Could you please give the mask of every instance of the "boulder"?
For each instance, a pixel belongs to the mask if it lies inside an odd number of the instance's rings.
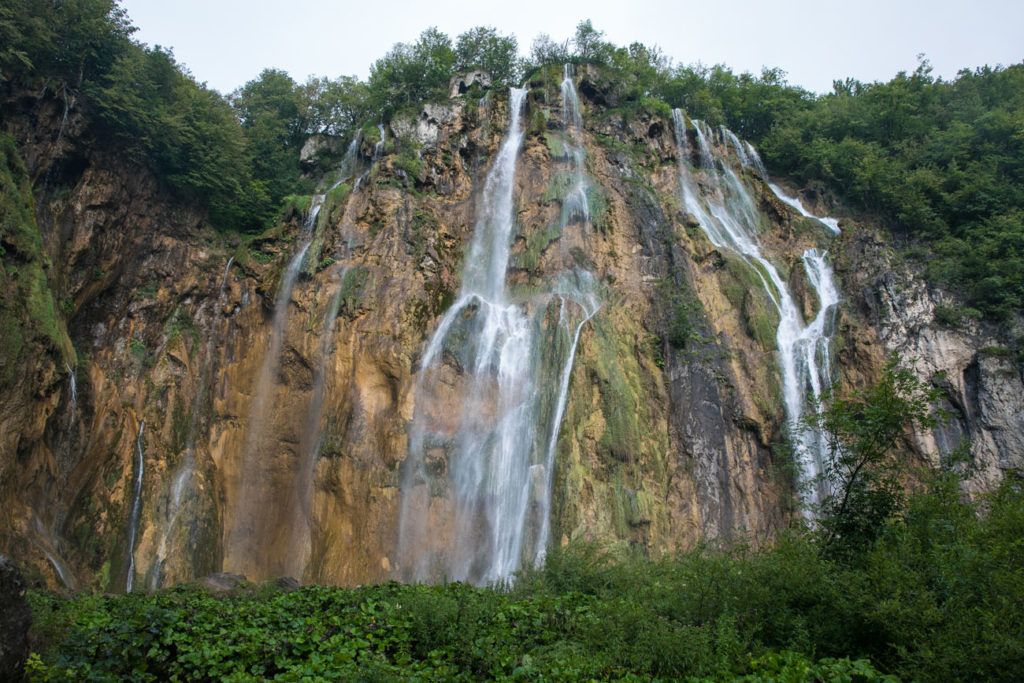
[[[234,591],[241,587],[245,587],[248,583],[246,577],[242,575],[223,572],[219,572],[208,575],[200,581],[201,585],[212,593],[226,593]]]
[[[343,148],[343,142],[340,138],[333,136],[320,134],[316,134],[307,138],[300,151],[300,163],[303,168],[308,169],[317,165],[321,157],[325,155],[335,155],[341,152]]]
[[[488,73],[478,70],[474,70],[462,75],[453,77],[450,82],[449,92],[450,98],[455,98],[467,92],[472,85],[477,84],[485,88],[489,88],[492,83],[491,77]]]
[[[28,634],[31,623],[31,612],[26,599],[26,584],[19,570],[6,556],[0,555],[0,681],[20,681],[23,676],[23,668],[29,652]]]

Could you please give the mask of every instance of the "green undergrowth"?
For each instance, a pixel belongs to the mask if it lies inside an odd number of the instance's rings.
[[[350,589],[309,586],[288,593],[274,587],[244,587],[226,596],[213,596],[194,586],[181,586],[151,595],[57,597],[40,591],[29,594],[33,610],[31,680],[486,680],[893,681],[1014,680],[1024,664],[1024,552],[1024,495],[1019,484],[1010,484],[978,504],[963,503],[954,480],[942,475],[911,498],[903,516],[887,522],[875,544],[844,560],[831,559],[813,532],[792,529],[768,549],[695,550],[659,561],[581,544],[553,551],[542,569],[522,574],[512,586],[493,588],[388,584]]]

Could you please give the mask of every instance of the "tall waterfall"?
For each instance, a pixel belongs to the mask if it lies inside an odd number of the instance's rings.
[[[128,562],[125,591],[129,593],[133,591],[135,568],[135,545],[141,509],[141,500],[145,461],[144,440],[145,420],[139,422],[139,426],[135,446],[136,458],[132,497],[132,505],[130,511],[127,542],[128,550]]]
[[[697,220],[713,245],[736,254],[753,270],[779,315],[776,341],[789,434],[800,466],[803,483],[818,486],[805,495],[805,503],[812,504],[820,500],[825,491],[820,476],[828,452],[821,432],[807,425],[805,418],[810,405],[820,406],[819,400],[832,381],[830,347],[839,295],[826,254],[814,248],[803,251],[802,262],[809,283],[817,297],[818,309],[814,318],[806,323],[786,282],[777,268],[763,253],[758,237],[759,215],[750,193],[735,171],[723,145],[718,149],[711,145],[712,132],[703,122],[693,121],[694,136],[698,144],[695,166],[687,135],[686,119],[679,109],[673,111],[679,159],[680,190],[685,208]],[[735,156],[741,167],[751,166],[768,182],[763,164],[752,145],[741,143],[733,133],[722,128],[723,141],[733,148]]]
[[[582,326],[598,309],[589,275],[573,273],[559,279],[552,292],[517,301],[506,286],[511,244],[515,233],[514,195],[516,166],[524,134],[521,121],[525,90],[511,89],[509,129],[486,179],[474,234],[467,254],[459,297],[441,319],[420,360],[409,452],[404,468],[399,539],[399,560],[402,577],[409,580],[450,579],[487,583],[509,579],[522,566],[542,560],[549,533],[553,463],[560,421],[564,414],[572,363]],[[558,323],[545,324],[558,308]]]

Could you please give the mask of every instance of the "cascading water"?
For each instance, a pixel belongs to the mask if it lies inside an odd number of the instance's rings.
[[[600,308],[590,273],[573,271],[560,277],[552,292],[516,302],[505,285],[515,225],[513,199],[516,166],[523,135],[520,123],[525,91],[513,88],[510,95],[510,123],[505,139],[486,179],[478,219],[465,265],[459,299],[443,316],[422,355],[416,390],[416,405],[403,481],[399,542],[400,569],[405,579],[426,580],[443,577],[483,584],[509,580],[520,567],[542,562],[549,538],[554,462],[561,421],[565,412],[572,367],[582,328]],[[575,182],[563,201],[563,227],[574,217],[588,218],[582,146],[569,150]],[[562,88],[567,133],[578,134],[579,108],[569,70]],[[546,320],[557,305],[559,321],[545,333]]]
[[[67,588],[73,590],[77,590],[77,581],[60,556],[53,534],[45,528],[39,517],[33,514],[32,523],[36,538],[35,544],[39,548],[50,563],[62,584]]]
[[[132,504],[129,520],[127,544],[128,550],[128,565],[126,579],[126,592],[129,593],[133,590],[135,569],[135,545],[139,520],[141,512],[141,500],[144,471],[144,437],[145,421],[141,420],[139,424],[135,447],[136,454],[135,475],[133,487]]]
[[[816,317],[806,325],[787,285],[772,262],[763,255],[758,237],[759,217],[751,195],[731,167],[727,157],[716,153],[709,141],[712,132],[699,120],[692,123],[698,145],[699,167],[692,168],[685,116],[678,109],[673,112],[679,159],[680,188],[685,208],[698,221],[713,245],[737,254],[757,275],[779,316],[776,339],[787,422],[805,484],[818,487],[804,499],[806,503],[818,502],[826,492],[821,476],[827,452],[822,433],[804,423],[809,402],[819,407],[821,394],[832,384],[830,346],[839,294],[824,252],[810,248],[802,254],[803,267],[819,303]],[[763,165],[753,146],[742,144],[730,130],[722,129],[723,137],[733,148],[741,166],[753,166],[767,183]]]
[[[325,397],[328,362],[332,352],[335,325],[341,304],[342,284],[347,269],[341,267],[335,277],[337,283],[335,291],[328,304],[324,319],[313,377],[313,388],[299,447],[300,459],[297,469],[295,482],[296,496],[292,509],[291,532],[289,536],[291,543],[287,571],[291,576],[302,576],[311,556],[313,524],[312,499],[315,470],[322,440],[321,424]]]
[[[579,101],[574,82],[571,64],[566,64],[563,68],[563,79],[560,86],[562,99],[562,110],[563,122],[568,139],[566,146],[567,154],[572,165],[572,175],[569,189],[563,202],[563,212],[562,221],[563,225],[577,218],[589,223],[588,183],[584,171],[584,149],[578,138],[582,127],[582,117],[579,106]]]
[[[314,236],[316,221],[325,199],[324,193],[313,196],[302,232],[302,240],[300,246],[289,262],[284,272],[275,302],[270,339],[257,380],[240,467],[240,479],[228,517],[225,539],[225,567],[252,574],[259,573],[266,551],[260,546],[269,528],[277,522],[261,510],[265,497],[259,489],[271,479],[267,475],[270,464],[257,453],[266,434],[267,420],[274,387],[274,379],[279,363],[294,288]]]
[[[799,212],[801,216],[813,219],[823,224],[834,234],[838,235],[841,232],[837,218],[817,216],[809,212],[798,198],[786,194],[777,184],[770,182],[767,171],[759,154],[751,143],[744,141],[742,149],[734,133],[723,127],[723,133],[729,135],[736,146],[738,156],[742,165],[752,167],[765,182],[775,195],[782,201]]]
[[[177,529],[188,498],[193,492],[193,479],[196,473],[196,454],[197,438],[206,422],[204,416],[208,417],[212,408],[210,391],[213,381],[213,364],[215,345],[218,338],[211,328],[208,333],[201,361],[198,386],[192,401],[189,426],[182,460],[176,469],[167,492],[161,536],[152,565],[148,574],[148,588],[153,591],[161,586],[164,576],[164,563],[167,558],[173,534]],[[225,301],[229,273],[234,260],[233,256],[227,260],[220,283],[214,311],[222,310]]]

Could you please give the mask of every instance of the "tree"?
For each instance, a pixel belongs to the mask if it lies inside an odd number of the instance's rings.
[[[241,123],[247,139],[253,178],[265,188],[271,204],[275,206],[287,195],[296,193],[303,189],[300,177],[299,153],[306,137],[309,115],[308,103],[295,81],[284,71],[266,68],[258,78],[248,82],[231,96],[231,102]]]
[[[547,33],[541,33],[534,40],[531,47],[531,53],[530,62],[533,67],[541,67],[551,63],[559,64],[563,64],[569,61],[570,56],[567,42],[563,43],[556,43]]]
[[[367,85],[353,76],[343,76],[335,80],[316,78],[310,78],[302,88],[302,96],[308,103],[305,133],[310,134],[319,133],[340,136],[348,136],[371,116],[367,103],[369,92]]]
[[[371,109],[380,112],[381,117],[388,118],[398,110],[411,105],[418,105],[431,98],[442,96],[446,93],[456,59],[449,37],[435,28],[428,28],[420,36],[416,43],[410,45],[402,43],[396,44],[384,57],[373,63],[368,84]]]
[[[576,56],[580,62],[607,65],[611,60],[611,56],[615,49],[613,45],[604,41],[604,32],[597,30],[588,18],[577,25],[573,41]]]
[[[458,36],[455,48],[455,61],[454,68],[456,72],[464,72],[477,69],[487,72],[496,86],[510,87],[518,83],[521,75],[522,64],[518,56],[518,44],[515,36],[502,36],[492,27],[476,27]]]
[[[887,363],[878,382],[844,397],[833,397],[818,416],[811,418],[823,431],[829,445],[830,457],[824,472],[825,481],[831,493],[822,505],[819,521],[825,537],[824,548],[837,557],[848,558],[859,553],[876,539],[885,522],[898,512],[902,504],[901,462],[896,451],[908,428],[931,428],[937,424],[938,416],[934,407],[942,391],[919,380],[910,368],[900,367],[893,357]]]

